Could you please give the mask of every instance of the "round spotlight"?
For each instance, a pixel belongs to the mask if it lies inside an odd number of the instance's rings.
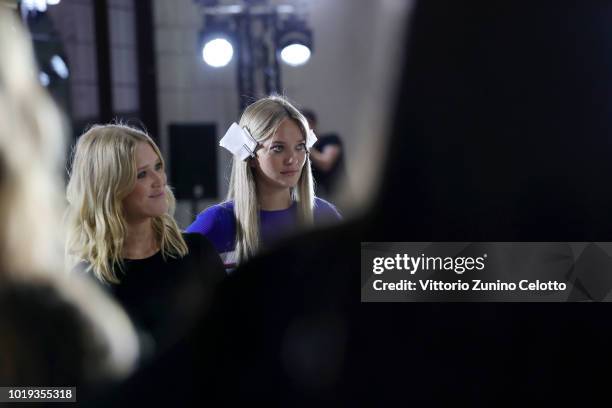
[[[310,49],[306,46],[302,44],[295,43],[289,45],[285,47],[281,50],[281,57],[283,61],[289,65],[294,66],[299,66],[304,64],[310,59],[311,53]]]
[[[69,76],[69,70],[66,64],[63,59],[59,56],[55,55],[51,58],[50,62],[52,68],[59,77],[63,79],[67,79]]]
[[[207,42],[202,49],[202,56],[204,61],[209,65],[213,67],[222,67],[227,65],[231,60],[233,56],[233,46],[228,40],[221,38],[216,38]]]
[[[50,78],[48,74],[43,71],[39,72],[39,80],[40,84],[44,87],[48,87],[50,83]]]
[[[276,35],[277,50],[279,59],[290,66],[299,66],[308,62],[313,52],[313,37],[312,30],[306,24],[306,22],[295,17],[291,17],[281,22]]]

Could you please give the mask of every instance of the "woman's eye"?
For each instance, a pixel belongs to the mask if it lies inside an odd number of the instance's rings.
[[[158,171],[162,169],[163,167],[162,163],[158,163],[155,168]]]
[[[275,145],[270,148],[271,151],[276,152],[277,152],[277,153],[282,151],[283,149],[284,148],[280,145]]]
[[[303,143],[300,144],[295,148],[299,151],[306,150],[306,145]]]
[[[144,178],[146,175],[146,171],[142,171],[138,173],[137,176],[138,179]]]

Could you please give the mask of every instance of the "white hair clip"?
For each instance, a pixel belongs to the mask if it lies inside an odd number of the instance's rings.
[[[309,149],[316,143],[317,139],[313,130],[311,129],[309,129],[307,133],[306,144],[307,148]]]
[[[258,143],[252,136],[247,129],[243,128],[234,122],[227,131],[224,136],[220,141],[220,146],[226,149],[235,156],[239,157],[241,160],[245,160],[250,157],[255,157],[255,153]]]

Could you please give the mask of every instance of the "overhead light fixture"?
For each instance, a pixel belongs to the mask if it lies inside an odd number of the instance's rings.
[[[44,71],[40,71],[39,74],[39,80],[40,84],[44,87],[48,87],[50,83],[50,79],[49,75],[45,72]]]
[[[302,0],[281,0],[192,0],[200,5],[203,11],[203,28],[199,35],[197,51],[207,65],[217,68],[228,66],[236,53],[236,63],[232,64],[237,70],[237,85],[239,104],[241,111],[247,106],[254,95],[264,94],[282,93],[282,72],[280,68],[281,62],[293,66],[301,66],[309,61],[313,52],[313,32],[307,25],[305,7],[301,6]]]
[[[24,21],[30,16],[35,16],[39,13],[45,13],[50,5],[51,6],[59,4],[61,0],[22,0],[18,3],[20,12]]]
[[[305,64],[310,58],[312,54],[313,44],[312,32],[303,21],[292,18],[285,21],[278,32],[277,37],[277,42],[281,60],[285,63],[291,66],[299,66]]]
[[[63,58],[58,55],[53,55],[53,56],[50,60],[50,64],[55,73],[61,78],[66,80],[69,76],[69,71],[68,67]]]
[[[26,10],[30,11],[45,12],[47,9],[47,1],[45,0],[23,0],[22,5]]]
[[[214,16],[207,16],[205,19],[204,29],[200,34],[200,40],[202,57],[205,63],[212,67],[218,68],[228,65],[232,60],[234,53],[234,46],[235,42],[229,22],[218,17]]]
[[[232,44],[228,39],[221,37],[217,37],[206,41],[202,49],[202,56],[204,61],[209,65],[217,68],[226,66],[232,59],[234,53]]]
[[[311,53],[310,49],[306,46],[302,44],[296,43],[292,43],[282,48],[281,53],[281,59],[289,65],[294,66],[299,66],[304,64],[310,59]]]

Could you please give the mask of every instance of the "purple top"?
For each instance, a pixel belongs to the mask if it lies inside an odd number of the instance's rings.
[[[196,220],[185,230],[190,233],[200,233],[208,238],[225,260],[223,254],[232,252],[235,248],[235,242],[236,226],[234,214],[234,201],[229,201],[209,207],[197,216]],[[289,209],[273,211],[260,210],[260,236],[263,246],[268,246],[291,233],[297,224],[297,206],[295,201]],[[341,216],[337,210],[331,203],[316,197],[313,211],[315,225],[340,220]]]

